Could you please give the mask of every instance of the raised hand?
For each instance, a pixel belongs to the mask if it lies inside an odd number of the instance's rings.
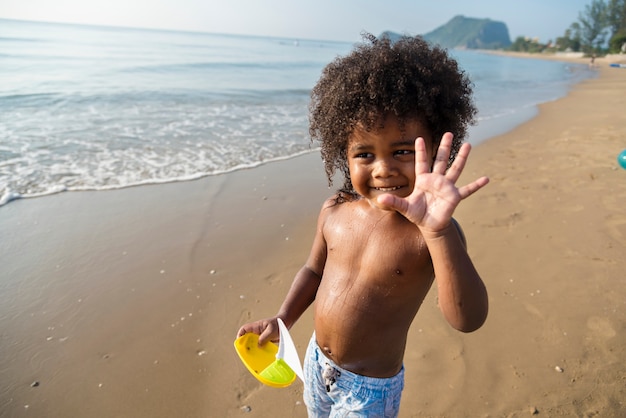
[[[474,193],[487,184],[489,180],[487,177],[482,177],[462,187],[457,187],[456,183],[464,168],[471,148],[470,144],[464,143],[461,147],[453,163],[449,169],[447,167],[450,155],[453,135],[449,132],[443,135],[431,170],[431,161],[428,155],[423,138],[418,138],[415,142],[415,182],[413,192],[405,198],[387,194],[378,197],[378,203],[383,206],[395,210],[419,227],[422,232],[435,235],[449,226],[453,212],[461,201]]]

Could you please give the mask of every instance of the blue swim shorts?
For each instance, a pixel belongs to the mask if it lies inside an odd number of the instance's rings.
[[[388,378],[374,378],[359,375],[341,368],[328,358],[318,346],[314,332],[307,349],[304,364],[304,376],[305,380],[304,399],[310,418],[329,417],[396,417],[399,411],[401,396],[404,385],[404,366],[396,376]]]

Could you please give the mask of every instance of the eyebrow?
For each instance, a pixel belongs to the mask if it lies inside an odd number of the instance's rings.
[[[360,151],[364,150],[369,149],[373,146],[369,144],[358,143],[356,144],[349,145],[348,150],[351,151]]]
[[[406,140],[402,140],[394,142],[390,145],[395,146],[415,146],[415,140],[412,140],[408,139]]]
[[[368,143],[358,143],[352,145],[348,147],[348,152],[360,152],[367,151],[373,148],[373,145]],[[415,143],[414,140],[405,140],[400,140],[390,143],[391,148],[409,147],[413,148]]]

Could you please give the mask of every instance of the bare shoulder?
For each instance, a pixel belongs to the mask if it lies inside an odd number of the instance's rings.
[[[322,206],[322,210],[332,208],[339,205],[338,201],[338,195],[336,194],[332,196],[325,200]]]
[[[331,214],[344,213],[342,212],[350,211],[354,203],[358,201],[358,199],[350,200],[346,200],[341,197],[337,193],[327,199],[322,206],[321,214],[327,216]]]
[[[329,197],[323,204],[318,219],[318,230],[323,231],[330,227],[344,224],[347,222],[354,221],[354,214],[359,204],[359,199],[347,200],[339,199],[337,195]]]
[[[340,208],[341,204],[342,203],[338,203],[337,195],[333,195],[324,201],[321,208],[318,218],[318,232],[322,232],[327,221],[329,217],[333,216]]]

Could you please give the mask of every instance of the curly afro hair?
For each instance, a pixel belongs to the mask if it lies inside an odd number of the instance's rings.
[[[426,124],[436,142],[435,149],[444,133],[450,131],[455,135],[450,161],[454,159],[465,136],[468,124],[473,123],[476,112],[472,99],[472,84],[454,59],[450,58],[445,50],[429,44],[420,37],[404,36],[392,42],[388,37],[377,38],[370,34],[363,34],[364,43],[358,44],[349,55],[337,58],[325,67],[318,82],[312,91],[309,112],[310,125],[309,130],[312,141],[319,141],[329,185],[336,170],[343,173],[345,181],[338,195],[341,202],[349,197],[356,197],[349,174],[347,158],[347,147],[349,138],[357,125],[369,131],[381,127],[386,116],[393,115],[399,120],[401,130],[406,121],[416,119]]]

